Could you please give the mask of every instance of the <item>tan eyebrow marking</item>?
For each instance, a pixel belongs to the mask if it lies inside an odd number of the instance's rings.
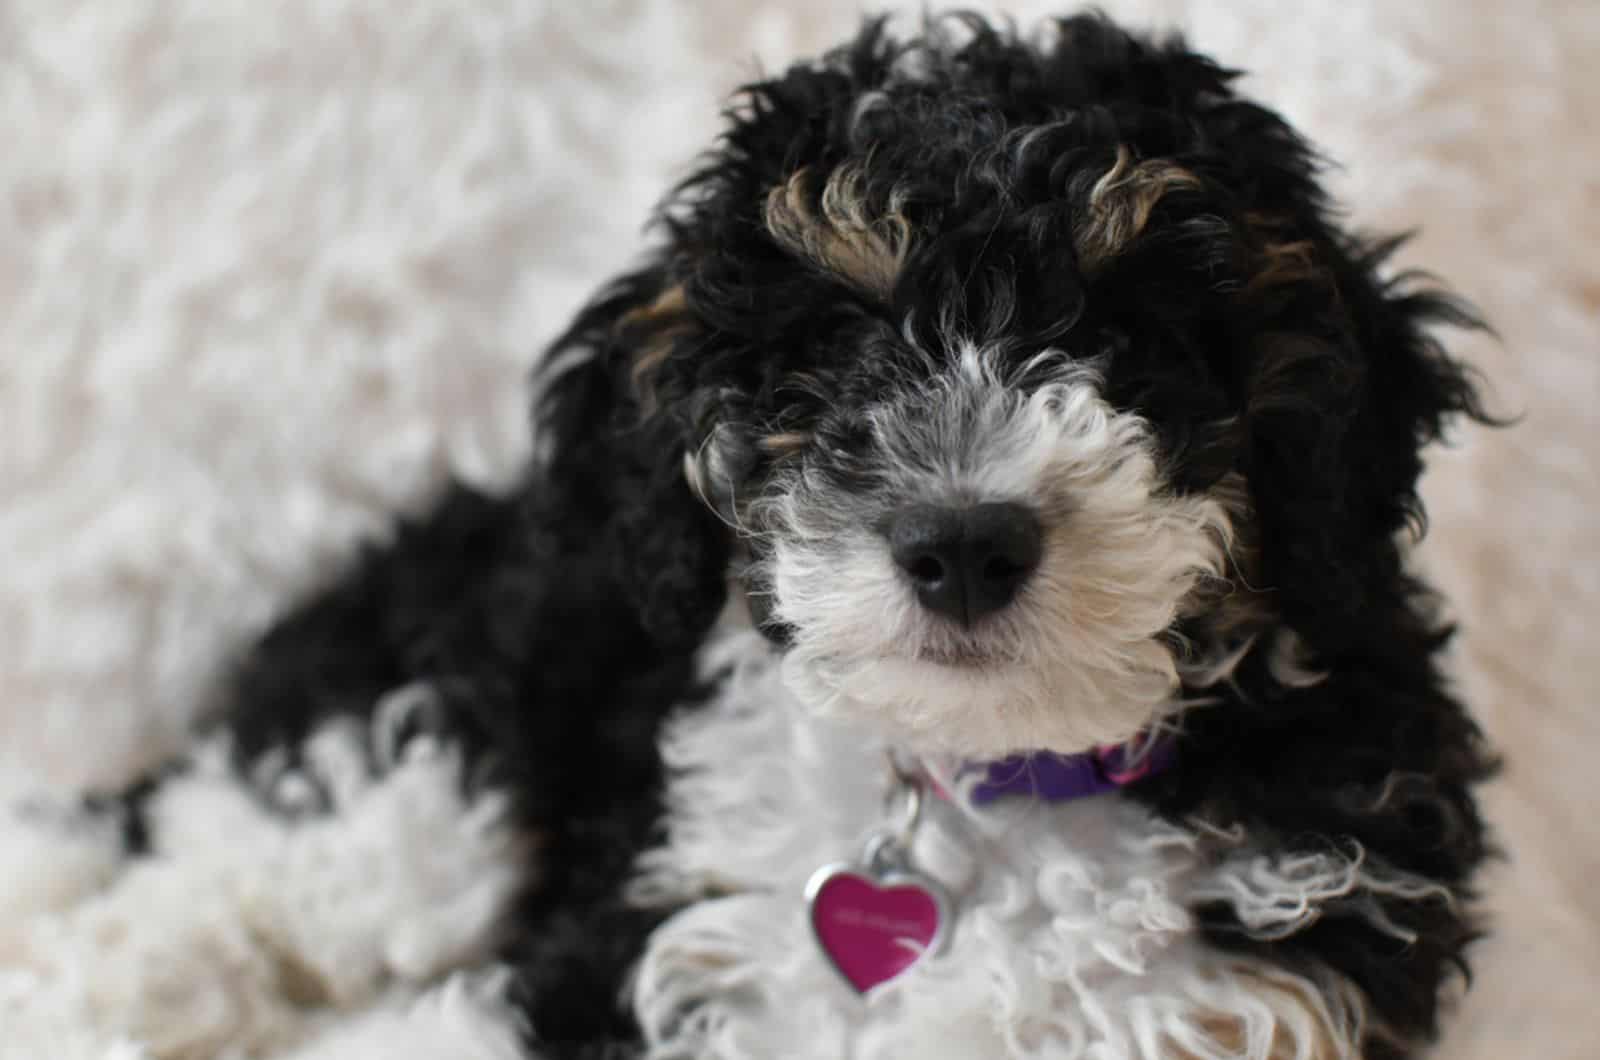
[[[764,209],[764,222],[770,234],[781,244],[862,291],[885,301],[891,294],[908,255],[911,243],[911,226],[893,197],[887,213],[874,217],[866,201],[865,171],[860,165],[847,163],[832,171],[824,184],[819,201],[812,205],[811,170],[803,168],[769,192]]]

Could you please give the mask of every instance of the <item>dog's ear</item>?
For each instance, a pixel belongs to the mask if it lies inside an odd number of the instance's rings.
[[[1240,296],[1252,320],[1245,372],[1248,476],[1262,532],[1262,574],[1283,616],[1322,652],[1336,652],[1377,614],[1388,613],[1413,586],[1403,567],[1402,539],[1407,531],[1419,537],[1426,523],[1416,488],[1423,465],[1421,450],[1461,414],[1489,423],[1470,369],[1443,349],[1436,328],[1481,326],[1470,309],[1414,274],[1387,275],[1387,263],[1403,240],[1362,240],[1322,224],[1256,216],[1248,239],[1254,266]]]
[[[1212,189],[1226,189],[1231,210],[1170,218],[1134,250],[1109,263],[1156,269],[1186,268],[1213,289],[1230,291],[1229,320],[1218,340],[1228,364],[1227,404],[1242,410],[1241,424],[1216,451],[1247,476],[1260,533],[1260,573],[1279,615],[1323,652],[1336,651],[1347,638],[1378,627],[1363,619],[1412,589],[1403,569],[1402,532],[1423,529],[1423,511],[1416,492],[1424,448],[1459,414],[1487,421],[1471,372],[1442,347],[1436,328],[1480,326],[1470,310],[1414,274],[1392,275],[1388,264],[1402,240],[1358,238],[1339,227],[1319,183],[1323,165],[1316,154],[1277,114],[1233,95],[1234,73],[1189,50],[1178,38],[1155,46],[1129,38],[1092,16],[1062,23],[1065,53],[1090,56],[1061,91],[1090,93],[1107,77],[1131,77],[1168,117],[1148,116],[1139,151],[1149,159],[1175,153],[1184,167],[1148,184],[1157,209],[1185,207],[1185,172]],[[1111,186],[1141,202],[1135,165]],[[1145,302],[1163,297],[1163,285],[1146,282],[1138,289]],[[1181,319],[1185,307],[1173,305],[1169,315]]]
[[[679,287],[659,264],[624,276],[599,294],[550,347],[535,377],[536,470],[528,499],[557,544],[551,562],[561,562],[561,555],[599,550],[609,555],[610,590],[627,602],[645,631],[665,646],[693,645],[714,622],[724,603],[731,542],[727,527],[692,488],[685,474],[685,456],[700,445],[685,400],[655,392],[654,371],[680,343],[694,342],[699,330]]]
[[[1237,211],[1222,233],[1220,213],[1191,216],[1142,243],[1144,268],[1154,253],[1181,262],[1215,289],[1231,291],[1230,322],[1221,343],[1229,348],[1228,404],[1244,411],[1239,428],[1218,451],[1247,476],[1260,531],[1260,574],[1279,614],[1324,653],[1337,651],[1348,638],[1381,627],[1365,619],[1413,589],[1403,569],[1402,533],[1425,528],[1416,488],[1425,447],[1459,414],[1488,422],[1470,371],[1441,346],[1437,328],[1481,326],[1470,309],[1415,274],[1392,274],[1389,261],[1404,240],[1362,238],[1340,228],[1320,186],[1322,163],[1314,151],[1273,112],[1233,95],[1235,74],[1190,51],[1178,38],[1154,47],[1128,38],[1094,18],[1063,23],[1064,36],[1092,56],[1081,75],[1088,85],[1128,66],[1152,98],[1162,99],[1169,126],[1152,117],[1142,149],[1152,159],[1182,143],[1182,169],[1211,188],[1225,188]],[[1184,205],[1184,183],[1147,182],[1163,205]],[[1135,166],[1114,186],[1139,201]],[[1160,285],[1145,284],[1139,294],[1146,301],[1163,297]]]

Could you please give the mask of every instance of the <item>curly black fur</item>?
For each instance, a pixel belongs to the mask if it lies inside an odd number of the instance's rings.
[[[1366,1055],[1395,1058],[1436,1031],[1440,988],[1476,932],[1469,882],[1487,847],[1470,789],[1492,769],[1477,729],[1448,690],[1437,663],[1448,636],[1403,560],[1407,531],[1420,531],[1419,452],[1457,414],[1483,418],[1467,373],[1429,337],[1432,324],[1472,325],[1469,311],[1415,279],[1383,272],[1397,244],[1343,231],[1319,186],[1316,154],[1273,113],[1234,94],[1234,75],[1176,41],[1150,42],[1093,16],[1064,19],[1047,45],[965,15],[931,22],[920,39],[899,43],[875,20],[842,49],[741,90],[719,143],[662,207],[659,247],[585,309],[544,361],[536,419],[541,456],[518,496],[493,500],[459,489],[266,637],[242,668],[227,719],[243,761],[298,742],[327,715],[366,712],[386,689],[426,679],[446,694],[446,727],[497,767],[484,781],[515,790],[541,845],[544,879],[526,900],[506,956],[520,969],[515,994],[545,1055],[610,1056],[635,1039],[621,996],[626,972],[657,916],[630,908],[619,895],[633,857],[654,838],[664,774],[654,745],[661,718],[697,697],[692,655],[725,603],[731,563],[760,543],[734,534],[739,496],[754,492],[788,454],[770,439],[793,436],[829,454],[832,475],[860,474],[861,412],[893,377],[920,370],[905,341],[939,352],[956,333],[1002,345],[1020,363],[1046,346],[1105,360],[1107,398],[1155,424],[1174,490],[1203,490],[1231,473],[1248,483],[1256,580],[1274,625],[1296,631],[1324,682],[1287,688],[1255,652],[1211,705],[1189,714],[1179,767],[1130,792],[1175,821],[1242,826],[1286,851],[1336,845],[1444,885],[1453,900],[1385,902],[1383,912],[1413,940],[1404,944],[1335,906],[1313,927],[1272,943],[1251,940],[1222,909],[1199,910],[1211,939],[1286,963],[1330,966],[1361,988],[1387,1033]],[[903,218],[907,252],[885,284],[796,254],[762,221],[769,195],[805,170],[819,179],[796,187],[803,205],[818,209],[822,176],[857,163],[863,212]],[[1102,175],[1147,159],[1181,168],[1126,239],[1087,240],[1080,230]],[[717,473],[691,491],[682,465],[714,450]]]

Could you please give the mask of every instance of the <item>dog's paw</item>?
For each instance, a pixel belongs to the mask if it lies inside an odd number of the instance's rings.
[[[474,967],[494,948],[515,898],[536,880],[537,861],[530,837],[504,794],[474,792],[467,750],[439,730],[437,708],[425,689],[411,688],[384,700],[372,722],[336,718],[275,761],[240,762],[223,735],[199,743],[181,764],[152,781],[137,800],[142,856],[126,859],[126,829],[115,813],[87,811],[0,815],[0,914],[0,952],[0,974],[25,974],[86,1012],[84,1025],[107,1041],[138,1041],[158,1055],[209,1055],[225,1045],[255,1054],[286,1047],[331,1010],[360,1011],[385,997],[408,995],[459,969]]]
[[[420,681],[397,687],[376,700],[369,718],[342,715],[326,722],[302,743],[276,746],[242,765],[253,788],[272,810],[294,820],[340,813],[374,784],[400,769],[454,755],[462,762],[461,791],[471,801],[495,788],[499,759],[472,736],[470,723],[451,701],[451,690],[436,682]]]

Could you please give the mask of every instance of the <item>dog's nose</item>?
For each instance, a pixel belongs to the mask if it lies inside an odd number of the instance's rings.
[[[966,625],[1008,604],[1038,565],[1042,550],[1042,534],[1038,519],[1027,507],[1012,503],[993,503],[964,508],[917,505],[902,509],[889,519],[886,530],[894,561],[909,578],[922,605]]]

